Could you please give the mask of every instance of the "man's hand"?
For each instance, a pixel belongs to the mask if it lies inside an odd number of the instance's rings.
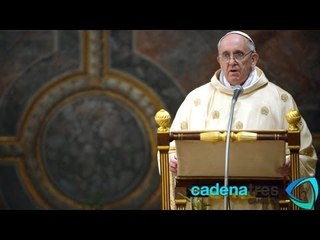
[[[281,176],[286,177],[284,176],[289,176],[291,171],[291,164],[289,156],[288,158],[287,156],[285,164],[282,167],[278,168],[278,172]]]
[[[178,161],[176,155],[174,154],[175,155],[171,155],[169,161],[169,170],[174,173],[177,173],[177,167]]]

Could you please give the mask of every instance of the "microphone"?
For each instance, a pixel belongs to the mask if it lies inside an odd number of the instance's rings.
[[[243,91],[243,87],[239,85],[238,85],[233,88],[233,96],[231,104],[230,114],[228,123],[226,141],[225,161],[224,187],[228,188],[229,165],[229,152],[230,142],[231,128],[233,120],[234,108],[238,98]],[[228,194],[224,196],[224,210],[226,210],[230,209],[228,206],[229,199],[229,195]]]
[[[239,85],[238,85],[234,87],[233,90],[233,96],[232,101],[235,101],[236,102],[239,96],[243,91],[243,87]]]

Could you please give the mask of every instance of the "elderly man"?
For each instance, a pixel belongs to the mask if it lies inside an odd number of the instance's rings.
[[[273,83],[269,81],[262,70],[256,66],[259,58],[253,40],[246,33],[239,31],[232,31],[224,35],[218,43],[218,55],[217,60],[221,68],[215,72],[210,82],[199,87],[190,92],[178,110],[171,127],[171,131],[190,130],[226,130],[229,117],[231,98],[232,100],[234,86],[240,86],[244,89],[235,106],[232,129],[237,130],[271,130],[288,129],[288,124],[285,119],[286,113],[291,109],[298,109],[293,98],[289,93]],[[301,177],[307,177],[314,176],[317,158],[316,153],[312,145],[312,137],[304,119],[302,117],[299,125],[301,132],[300,165],[300,171]],[[247,199],[241,200],[231,200],[231,209],[277,209],[278,206],[272,203],[269,204],[253,203]],[[179,161],[173,149],[170,153],[169,166],[173,176],[176,172]],[[223,200],[209,198],[209,203],[213,209],[223,209]],[[283,168],[279,169],[279,173],[284,176],[289,175],[290,167],[290,160],[287,155],[286,162]]]

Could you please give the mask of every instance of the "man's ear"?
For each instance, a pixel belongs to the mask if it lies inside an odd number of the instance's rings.
[[[219,64],[220,66],[220,58],[221,57],[217,56],[217,61]]]
[[[251,62],[252,69],[254,69],[258,62],[259,58],[259,54],[257,53],[253,53],[252,56],[252,64]]]

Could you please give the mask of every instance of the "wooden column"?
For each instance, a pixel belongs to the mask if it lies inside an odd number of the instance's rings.
[[[155,116],[155,120],[159,126],[157,130],[157,137],[158,145],[157,143],[158,148],[160,165],[161,185],[161,202],[163,210],[170,210],[170,197],[169,166],[169,149],[170,145],[169,134],[170,129],[169,127],[171,118],[169,113],[163,109],[162,109],[157,112]]]
[[[300,146],[300,131],[298,127],[298,123],[300,122],[301,118],[300,112],[296,110],[292,110],[287,113],[286,118],[289,124],[288,133],[288,147],[290,151],[291,169],[291,182],[295,181],[296,179],[300,178],[299,154]],[[300,199],[301,195],[300,191],[300,187],[296,187],[293,191],[293,195],[298,199]],[[291,206],[292,210],[299,210],[299,207],[292,203],[291,202]]]

